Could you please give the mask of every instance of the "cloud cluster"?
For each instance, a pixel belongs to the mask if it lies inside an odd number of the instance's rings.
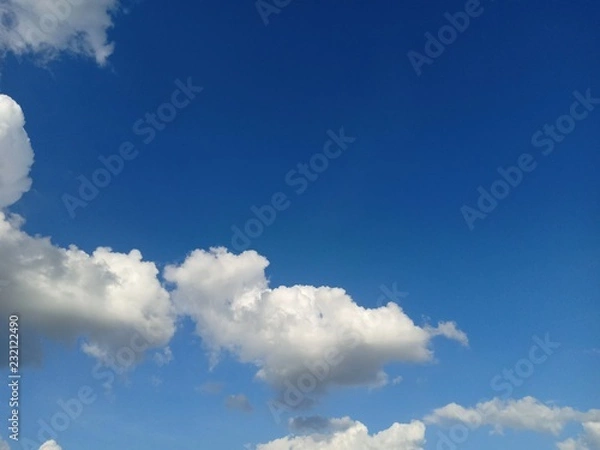
[[[251,363],[258,367],[257,377],[277,388],[305,373],[307,369],[321,363],[325,354],[333,350],[339,355],[340,363],[328,368],[328,375],[319,388],[324,389],[329,385],[357,385],[381,382],[383,365],[392,362],[410,362],[415,363],[431,361],[433,356],[430,346],[433,337],[441,335],[467,345],[466,335],[451,322],[444,322],[435,327],[419,327],[394,303],[375,309],[360,307],[343,289],[301,285],[271,288],[264,272],[269,263],[267,259],[251,250],[235,256],[224,248],[213,248],[209,251],[197,250],[191,253],[182,264],[165,268],[165,279],[175,286],[172,297],[178,313],[190,316],[196,322],[196,329],[216,361],[221,351],[228,351],[243,363]],[[343,330],[356,336],[355,341],[345,339]]]
[[[23,217],[0,210],[0,277],[3,281],[0,315],[5,316],[17,311],[24,319],[20,332],[35,330],[40,336],[67,343],[83,337],[83,351],[104,361],[131,342],[132,335],[137,334],[148,348],[164,348],[153,356],[159,366],[173,359],[168,345],[175,331],[177,317],[188,316],[195,320],[197,332],[217,363],[220,352],[229,351],[241,362],[254,364],[258,369],[256,376],[280,389],[287,381],[322,362],[325,355],[340,362],[328,368],[328,376],[319,390],[331,385],[379,384],[388,379],[382,368],[389,362],[432,362],[431,340],[438,335],[468,345],[467,336],[452,322],[442,322],[435,326],[418,326],[394,303],[375,309],[360,307],[343,289],[302,285],[271,288],[264,272],[270,262],[252,250],[236,256],[223,248],[193,251],[181,265],[167,266],[163,278],[173,286],[171,294],[162,286],[156,264],[144,260],[138,249],[122,254],[101,246],[90,254],[74,246],[63,248],[53,244],[49,238],[29,235],[22,230]],[[425,427],[421,421],[395,425],[372,436],[361,422],[344,419],[321,419],[317,434],[285,437],[260,446],[266,450],[279,448],[360,449],[364,448],[417,450],[423,447]],[[4,208],[15,202],[31,185],[28,175],[34,157],[24,127],[23,114],[17,103],[4,95],[0,104],[0,133],[11,177],[0,188]],[[226,397],[225,403],[228,408],[249,411],[253,408],[244,394]],[[61,450],[54,440],[41,445],[40,450]],[[298,431],[316,420],[290,423],[291,428]]]
[[[34,160],[34,155],[29,138],[24,128],[25,120],[21,107],[10,97],[0,94],[0,210],[18,201],[24,193],[30,189],[32,181],[29,177],[29,172]]]
[[[330,419],[318,416],[292,418],[288,422],[291,435],[257,446],[257,450],[315,450],[360,450],[368,448],[374,450],[414,450],[421,449],[425,443],[425,424],[447,425],[461,423],[472,429],[490,425],[496,433],[501,433],[507,428],[556,435],[560,434],[568,423],[581,423],[583,430],[580,436],[556,443],[558,450],[600,450],[600,410],[579,411],[570,407],[549,406],[532,397],[525,397],[518,400],[502,400],[495,398],[489,401],[478,403],[475,407],[469,408],[453,403],[434,410],[422,420],[414,420],[409,424],[394,423],[391,427],[371,436],[363,424],[346,417],[339,419]],[[438,440],[437,449],[442,447],[444,442]]]
[[[143,261],[141,253],[136,249],[126,254],[114,252],[107,248],[98,248],[90,255],[74,246],[63,248],[53,245],[48,238],[28,235],[20,229],[23,221],[19,216],[0,213],[0,278],[7,281],[2,290],[3,300],[0,304],[0,314],[3,318],[17,311],[23,319],[21,333],[34,330],[42,336],[66,343],[72,342],[81,337],[85,338],[84,351],[92,356],[102,359],[115,354],[119,349],[128,345],[136,333],[148,348],[161,347],[169,342],[175,331],[175,317],[168,294],[157,278],[158,270],[153,262]]]
[[[381,369],[388,362],[426,362],[432,360],[431,339],[441,335],[467,345],[467,336],[450,321],[435,326],[418,327],[394,302],[374,310],[358,306],[342,288],[300,286],[269,288],[265,270],[269,263],[266,258],[251,250],[236,256],[223,248],[193,251],[181,265],[166,267],[164,278],[175,286],[171,295],[162,287],[155,263],[144,261],[140,252],[118,253],[102,246],[89,254],[73,246],[63,248],[53,245],[49,238],[29,235],[21,230],[23,218],[7,213],[0,213],[0,277],[3,281],[3,298],[0,313],[6,315],[17,310],[40,335],[62,342],[71,342],[80,337],[85,337],[84,352],[100,359],[107,359],[130,341],[133,334],[138,334],[149,348],[166,346],[174,334],[177,315],[191,317],[196,323],[198,333],[216,361],[220,352],[229,351],[242,362],[258,365],[257,377],[278,388],[320,362],[325,354],[333,350],[342,357],[341,363],[331,368],[328,378],[318,389],[323,391],[329,385],[380,384],[388,379]],[[6,207],[17,200],[31,185],[27,174],[34,157],[25,132],[23,113],[15,101],[3,96],[0,105],[0,132],[4,145],[7,184],[0,186],[0,197]],[[168,363],[173,356],[167,346],[162,353],[155,354],[155,361],[160,365]],[[357,341],[349,342],[339,330],[345,330],[359,337]]]
[[[600,410],[594,409],[582,413],[570,407],[549,406],[532,397],[528,396],[518,400],[513,399],[505,400],[495,398],[486,402],[478,403],[474,408],[466,408],[460,405],[452,403],[437,409],[431,414],[425,417],[425,422],[429,423],[444,424],[454,422],[460,422],[472,428],[476,428],[486,425],[492,426],[495,432],[502,433],[504,428],[508,428],[547,433],[558,435],[568,422],[583,422],[600,420]]]
[[[119,5],[119,0],[1,0],[0,5],[0,54],[10,52],[16,55],[32,54],[45,60],[56,58],[60,52],[64,52],[94,58],[98,64],[103,65],[114,50],[114,45],[108,41],[107,32],[113,25],[113,16]]]
[[[7,315],[17,311],[27,320],[29,328],[45,337],[66,343],[84,336],[83,351],[105,361],[129,343],[133,334],[139,334],[147,348],[165,347],[174,335],[176,316],[190,316],[196,323],[197,331],[216,363],[222,350],[230,352],[241,362],[258,366],[257,377],[280,390],[290,381],[322,362],[324,356],[332,351],[340,356],[340,363],[328,368],[328,378],[318,386],[317,393],[332,385],[380,385],[388,382],[383,366],[391,362],[426,362],[432,360],[431,340],[436,336],[444,336],[466,345],[468,337],[451,322],[444,322],[434,326],[419,327],[394,303],[375,309],[361,308],[343,289],[301,285],[271,289],[264,271],[270,262],[252,250],[236,256],[223,248],[193,251],[181,265],[167,266],[163,277],[175,287],[170,295],[162,286],[155,264],[144,260],[138,250],[120,254],[102,246],[89,254],[73,246],[62,248],[54,245],[49,238],[29,235],[22,230],[23,218],[0,211],[0,277],[5,300],[0,305],[0,314]],[[5,181],[0,187],[0,205],[7,206],[15,202],[32,185],[28,175],[34,157],[24,127],[24,118],[19,104],[3,95],[0,99],[0,138],[4,168],[0,168],[0,174]],[[153,356],[157,364],[164,365],[172,359],[170,348]],[[350,333],[356,337],[351,343],[345,338]]]
[[[425,425],[419,421],[413,421],[408,424],[395,423],[387,429],[375,434],[370,434],[366,426],[360,422],[345,417],[338,419],[313,419],[312,422],[317,422],[322,432],[305,435],[292,435],[263,444],[257,445],[257,450],[362,450],[366,449],[379,450],[422,450],[425,440]]]

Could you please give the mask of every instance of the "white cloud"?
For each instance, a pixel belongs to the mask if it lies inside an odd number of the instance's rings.
[[[2,437],[0,437],[0,450],[10,450],[10,448],[7,442],[2,439]]]
[[[452,322],[439,323],[437,327],[426,326],[426,330],[430,333],[431,336],[443,336],[449,339],[456,340],[466,347],[468,344],[468,338],[466,334],[462,331],[456,328],[456,324]]]
[[[32,182],[28,175],[34,159],[34,155],[29,138],[24,128],[25,120],[21,107],[10,97],[0,94],[0,210],[18,201],[24,193],[30,189]]]
[[[266,443],[257,445],[257,450],[360,450],[368,449],[375,450],[422,450],[425,440],[425,425],[419,421],[414,421],[408,424],[395,423],[387,429],[375,434],[370,435],[367,427],[358,421],[354,421],[347,417],[339,419],[324,419],[309,421],[316,423],[322,432],[298,436],[289,436]],[[298,426],[293,429],[298,430]]]
[[[17,55],[33,54],[45,60],[56,58],[61,51],[93,58],[101,65],[105,64],[108,57],[112,54],[114,45],[108,41],[107,32],[113,26],[112,15],[118,8],[119,0],[0,0],[0,53],[12,52]]]
[[[216,360],[219,353],[224,350],[233,353],[241,362],[254,364],[259,367],[257,377],[280,389],[288,382],[307,372],[307,368],[320,363],[329,350],[337,351],[342,362],[328,367],[328,376],[317,389],[324,389],[329,385],[376,385],[385,375],[381,369],[388,362],[426,362],[432,360],[431,341],[434,336],[442,335],[466,345],[467,337],[450,322],[442,323],[437,327],[419,327],[394,303],[373,310],[358,306],[345,291],[339,288],[304,286],[269,288],[265,270],[269,263],[266,258],[253,251],[235,255],[222,248],[213,248],[209,251],[195,250],[180,266],[167,266],[164,279],[176,285],[172,298],[179,313],[190,315],[197,325],[197,332]],[[353,333],[354,342],[343,338],[343,329]]]
[[[496,398],[486,402],[479,403],[473,408],[466,408],[455,403],[450,404],[436,410],[424,419],[426,423],[445,424],[451,422],[461,422],[472,428],[476,428],[486,425],[493,427],[494,431],[500,433],[506,428],[534,431],[558,435],[568,422],[583,422],[600,420],[600,410],[593,409],[586,412],[581,412],[569,407],[550,406],[542,403],[533,397],[525,397],[518,400],[503,400]]]
[[[39,450],[62,450],[62,447],[57,444],[57,442],[53,440],[49,440],[42,444]]]
[[[30,236],[19,229],[23,219],[14,215],[10,216],[0,212],[0,279],[9,281],[3,288],[3,300],[0,304],[0,315],[6,317],[14,311],[18,311],[23,319],[21,333],[34,330],[42,336],[62,342],[72,342],[79,337],[85,337],[84,351],[100,359],[107,359],[122,348],[129,347],[133,336],[137,335],[136,347],[157,348],[167,344],[175,332],[175,317],[168,293],[161,285],[157,277],[158,271],[154,263],[143,261],[141,253],[137,249],[127,253],[119,253],[100,247],[90,255],[74,246],[63,248],[53,245],[49,238]]]

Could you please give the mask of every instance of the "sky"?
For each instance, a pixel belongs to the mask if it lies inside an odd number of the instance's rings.
[[[590,0],[305,2],[286,0],[215,2],[92,0],[0,0],[0,317],[0,417],[0,450],[208,449],[273,450],[432,450],[517,449],[600,450],[599,234],[600,84],[599,3]]]

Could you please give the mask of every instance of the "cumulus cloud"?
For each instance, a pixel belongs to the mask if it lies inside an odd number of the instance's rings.
[[[247,412],[252,412],[253,408],[248,398],[243,394],[238,394],[236,395],[229,395],[225,400],[225,404],[227,408],[240,411]]]
[[[53,440],[49,440],[42,444],[39,450],[62,450],[62,447],[57,444],[57,442]]]
[[[370,435],[366,426],[360,422],[345,417],[340,419],[321,419],[317,421],[323,432],[299,436],[293,435],[278,439],[265,444],[259,444],[256,450],[362,450],[366,449],[377,450],[422,450],[425,440],[425,425],[419,421],[414,421],[408,424],[395,423],[387,429],[375,434]]]
[[[418,327],[395,302],[376,309],[361,308],[342,288],[299,286],[270,288],[264,271],[269,263],[266,258],[251,250],[235,256],[223,248],[213,248],[209,251],[197,250],[191,253],[182,264],[169,266],[165,270],[164,278],[175,286],[172,296],[177,312],[188,315],[196,322],[196,330],[211,353],[215,363],[221,351],[229,351],[241,362],[255,364],[258,368],[257,377],[280,389],[311,369],[319,366],[328,373],[315,392],[332,385],[376,385],[387,376],[381,371],[384,365],[391,362],[424,363],[432,360],[431,339],[439,334],[466,345],[466,335],[451,322],[444,322],[435,327]]]
[[[24,193],[30,189],[32,182],[29,176],[30,169],[34,160],[34,155],[29,138],[24,128],[25,120],[21,107],[10,97],[0,94],[0,210],[18,201]]]
[[[120,0],[0,0],[0,54],[10,52],[17,55],[32,54],[47,60],[55,58],[62,52],[94,58],[98,64],[103,65],[112,53],[115,45],[108,41],[107,32],[113,25],[113,15],[118,8]]]
[[[7,442],[2,439],[2,437],[0,437],[0,450],[10,450],[10,448]]]
[[[426,423],[445,424],[455,422],[461,422],[473,429],[486,425],[493,427],[495,432],[502,433],[504,428],[535,431],[557,435],[562,431],[567,423],[572,422],[600,421],[600,410],[594,409],[584,412],[578,411],[570,407],[549,406],[532,397],[525,397],[518,400],[503,400],[496,398],[486,402],[478,403],[474,408],[466,408],[454,402],[436,410],[424,419]]]
[[[21,331],[35,330],[42,336],[65,343],[73,342],[79,337],[84,337],[83,351],[102,360],[112,357],[122,348],[129,347],[134,336],[137,347],[155,348],[165,346],[175,333],[175,317],[168,293],[157,279],[158,271],[154,263],[143,261],[141,253],[137,250],[126,253],[113,252],[110,248],[101,247],[89,254],[73,246],[63,248],[53,245],[49,238],[28,235],[20,229],[23,221],[19,216],[0,213],[0,278],[8,282],[3,288],[3,300],[0,304],[0,315],[6,317],[15,311],[19,312],[23,320]]]

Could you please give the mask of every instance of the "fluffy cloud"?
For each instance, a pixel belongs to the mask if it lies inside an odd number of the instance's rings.
[[[30,189],[32,182],[28,175],[34,159],[34,155],[29,138],[24,128],[25,120],[21,107],[10,97],[0,94],[0,210],[18,201],[22,195]]]
[[[104,64],[113,51],[113,44],[108,42],[107,31],[113,26],[112,15],[118,8],[119,0],[1,0],[0,5],[0,53],[12,52],[17,55],[34,54],[46,60],[55,58],[61,51],[94,58],[99,65]]]
[[[63,248],[53,245],[48,238],[30,236],[21,230],[22,218],[0,212],[0,279],[7,281],[2,292],[3,300],[0,304],[0,316],[5,317],[17,310],[22,318],[21,333],[34,330],[42,336],[63,342],[72,342],[79,337],[85,337],[84,351],[100,359],[106,359],[118,353],[121,348],[128,347],[135,335],[137,347],[155,348],[166,345],[175,332],[175,318],[167,291],[163,288],[157,277],[158,271],[154,263],[143,261],[141,253],[137,249],[127,253],[119,253],[100,247],[90,255],[74,246]]]
[[[62,447],[58,445],[56,441],[52,440],[48,441],[47,441],[43,444],[41,446],[39,450],[62,450]]]
[[[0,450],[10,450],[10,448],[7,442],[5,441],[0,437]]]
[[[503,400],[495,398],[487,402],[479,403],[473,408],[466,408],[455,403],[450,404],[436,410],[425,418],[425,422],[430,423],[443,424],[451,422],[461,422],[472,428],[476,428],[486,425],[492,426],[495,432],[501,433],[506,428],[534,431],[558,435],[568,422],[584,422],[600,420],[600,410],[595,409],[585,412],[581,412],[569,407],[548,406],[531,397],[525,397],[519,400]]]
[[[600,422],[587,422],[583,424],[584,433],[577,439],[570,438],[557,444],[557,448],[560,450],[600,450]]]
[[[189,316],[196,322],[197,330],[216,361],[219,353],[224,350],[231,352],[242,362],[255,364],[258,368],[257,377],[280,389],[307,372],[307,368],[325,365],[326,355],[335,355],[336,364],[327,364],[327,373],[315,393],[331,385],[373,385],[387,379],[381,368],[388,362],[426,362],[432,360],[433,353],[430,347],[432,337],[441,335],[467,345],[466,335],[451,322],[440,323],[437,327],[419,327],[394,303],[375,309],[367,309],[357,305],[345,291],[339,288],[304,286],[269,288],[265,270],[269,263],[266,258],[253,251],[235,255],[222,248],[213,248],[209,251],[196,250],[180,265],[166,267],[164,278],[175,285],[172,297],[178,312]]]
[[[225,400],[225,404],[227,408],[240,411],[247,412],[252,412],[253,408],[248,398],[243,394],[239,394],[233,395],[228,396]]]
[[[366,449],[379,450],[421,450],[425,440],[425,425],[419,421],[414,421],[408,424],[394,423],[391,427],[376,434],[370,435],[367,427],[358,421],[354,421],[347,417],[339,419],[327,419],[309,420],[310,423],[315,422],[323,432],[299,436],[290,436],[275,440],[265,444],[259,444],[256,450],[362,450]],[[308,419],[303,419],[304,423]]]

